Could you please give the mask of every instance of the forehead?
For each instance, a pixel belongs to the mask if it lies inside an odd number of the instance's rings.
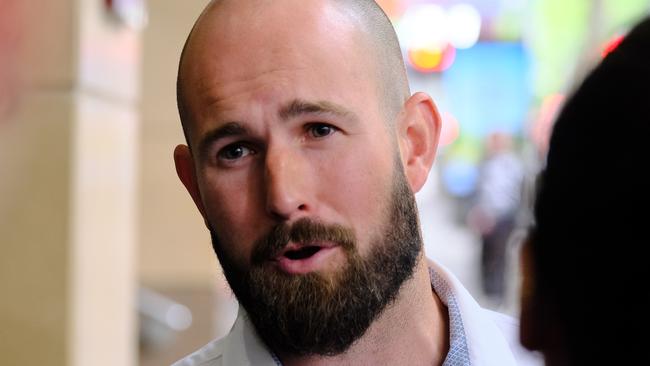
[[[225,107],[234,96],[252,95],[261,100],[277,94],[277,90],[295,94],[286,98],[316,99],[322,100],[327,91],[337,90],[335,97],[352,101],[363,95],[376,97],[376,80],[372,64],[369,59],[368,45],[353,18],[324,1],[307,1],[278,0],[270,2],[261,2],[259,7],[247,8],[248,2],[225,2],[206,11],[198,22],[191,38],[183,65],[184,81],[184,94],[189,108],[196,113],[207,105]]]

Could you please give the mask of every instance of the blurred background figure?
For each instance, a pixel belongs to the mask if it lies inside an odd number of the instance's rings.
[[[474,205],[468,213],[468,225],[481,236],[481,282],[483,292],[491,302],[493,306],[497,306],[502,302],[505,292],[506,249],[516,225],[517,214],[519,210],[524,176],[523,164],[519,156],[514,152],[512,137],[506,133],[498,132],[493,132],[486,138],[485,155],[481,164]]]
[[[648,225],[650,202],[649,146],[650,128],[650,17],[634,28],[584,81],[562,110],[553,130],[546,167],[541,174],[534,215],[536,222],[524,247],[523,267],[524,273],[521,320],[521,338],[524,346],[544,352],[547,365],[649,365],[650,359],[647,349],[650,323],[650,269],[645,252],[649,244]]]

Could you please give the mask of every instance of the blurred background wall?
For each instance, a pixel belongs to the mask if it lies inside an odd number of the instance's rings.
[[[3,0],[1,6],[0,64],[4,78],[2,88],[3,107],[0,122],[0,303],[0,365],[134,365],[137,355],[134,303],[137,280],[135,263],[136,241],[137,177],[141,50],[141,33],[129,27],[123,27],[106,11],[104,2],[92,0],[46,2]]]
[[[220,271],[201,218],[175,174],[171,152],[183,139],[175,104],[175,76],[182,44],[206,0],[62,0],[55,2],[0,0],[0,303],[0,365],[166,365],[228,331],[237,307]],[[633,23],[650,11],[649,0],[381,0],[381,4],[397,27],[413,89],[431,93],[443,116],[443,140],[435,168],[425,188],[417,195],[428,256],[449,267],[484,306],[517,315],[517,247],[528,223],[532,180],[544,162],[545,144],[555,113],[580,77],[612,47]],[[503,255],[504,292],[496,297],[486,293],[481,268],[481,239],[474,213],[484,188],[484,168],[491,142],[495,135],[508,136],[510,153],[520,162],[522,173],[515,227],[509,235]]]

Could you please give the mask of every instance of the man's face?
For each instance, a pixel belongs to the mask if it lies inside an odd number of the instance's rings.
[[[190,137],[199,190],[206,220],[214,227],[225,247],[232,248],[232,259],[242,266],[250,265],[254,242],[279,223],[291,223],[306,217],[327,224],[336,224],[351,228],[358,240],[358,250],[363,256],[369,252],[369,238],[377,236],[380,224],[385,219],[398,145],[389,131],[380,103],[377,80],[370,61],[365,62],[363,44],[347,22],[336,22],[337,13],[327,8],[318,10],[302,6],[304,15],[277,13],[285,10],[272,8],[263,16],[268,19],[237,17],[219,28],[195,34],[194,54],[187,66],[186,97],[192,118]],[[331,243],[320,243],[321,250],[308,261],[278,261],[277,267],[293,274],[317,271],[326,274],[335,271],[346,262],[344,251]],[[311,34],[294,33],[286,22],[311,22],[316,24],[295,26],[302,29],[311,28]],[[265,22],[266,31],[246,31],[256,22]]]
[[[336,355],[345,351],[364,334],[370,325],[385,308],[395,300],[403,283],[411,277],[422,249],[414,197],[400,169],[397,169],[390,201],[390,218],[382,224],[381,234],[371,240],[371,250],[367,256],[361,256],[357,250],[358,243],[352,229],[339,225],[328,225],[306,218],[300,219],[292,224],[280,223],[254,244],[251,266],[239,266],[230,257],[232,252],[221,243],[218,233],[210,228],[214,248],[218,256],[228,282],[256,328],[260,337],[277,353],[295,355]],[[334,243],[343,250],[347,261],[341,269],[333,273],[324,274],[317,271],[294,276],[274,267],[273,261],[295,243],[319,243],[323,242]],[[303,250],[302,256],[312,256],[311,251]]]
[[[357,302],[356,306],[374,316],[394,297],[402,282],[411,275],[421,246],[412,194],[403,173],[395,136],[390,132],[381,103],[376,71],[364,56],[370,54],[347,20],[336,11],[324,6],[287,10],[271,7],[262,17],[233,17],[197,31],[186,69],[185,95],[192,122],[189,129],[201,209],[212,234],[214,245],[231,287],[247,310],[265,341],[272,342],[273,334],[264,335],[262,315],[272,309],[278,319],[293,317],[302,309],[302,323],[320,318],[308,318],[319,304],[326,313],[337,306],[322,306],[335,298],[370,298],[375,305]],[[361,334],[354,334],[342,345],[325,344],[306,351],[306,344],[278,345],[291,353],[338,353]],[[341,322],[350,303],[339,303],[339,309],[335,322]],[[321,329],[321,333],[302,334],[307,337],[322,339],[329,329]],[[286,334],[304,326],[289,324]],[[387,289],[362,293],[383,284]],[[353,324],[357,314],[348,314],[347,319]],[[296,29],[309,29],[310,33],[292,32]],[[261,23],[266,30],[255,31]],[[366,325],[355,333],[364,333]]]

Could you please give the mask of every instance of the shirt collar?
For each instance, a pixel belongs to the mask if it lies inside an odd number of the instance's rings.
[[[458,303],[454,294],[446,280],[432,268],[429,266],[429,272],[431,283],[433,290],[444,304],[447,306],[450,332],[450,346],[449,351],[442,366],[467,366],[471,365],[463,321]]]
[[[433,261],[429,261],[429,272],[431,276],[433,289],[439,297],[448,307],[450,323],[450,350],[444,365],[466,365],[481,366],[486,365],[513,366],[517,364],[509,343],[510,332],[516,330],[517,326],[513,320],[505,316],[482,308],[463,286],[458,279],[443,266]],[[512,329],[500,329],[496,322],[504,326],[505,317],[509,319],[508,324]]]

